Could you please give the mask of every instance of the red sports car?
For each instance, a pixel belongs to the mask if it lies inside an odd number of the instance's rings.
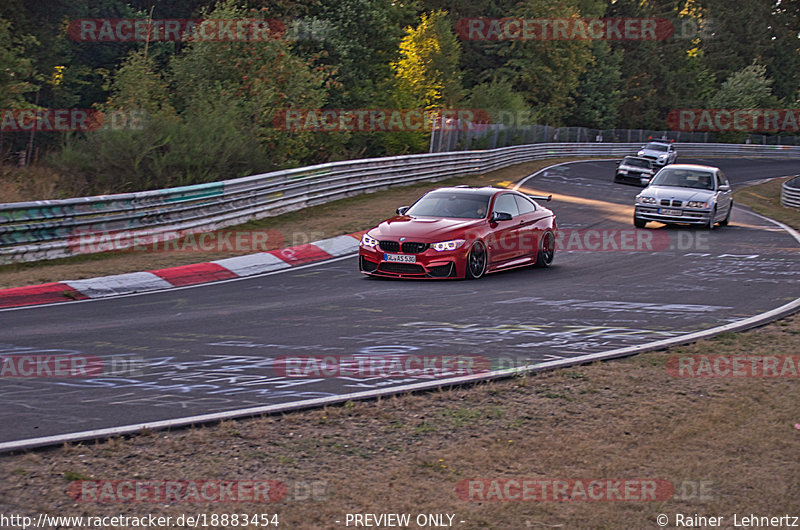
[[[547,201],[551,197],[531,197],[516,191],[491,187],[476,188],[462,187],[439,188],[424,195],[411,206],[398,208],[396,216],[382,222],[362,236],[359,251],[359,267],[361,272],[374,276],[406,278],[478,278],[488,273],[529,265],[549,268],[554,258],[557,226],[554,212],[537,204],[537,200]]]

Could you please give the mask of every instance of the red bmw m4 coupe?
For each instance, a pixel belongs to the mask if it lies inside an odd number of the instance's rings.
[[[490,187],[477,188],[461,187],[449,187],[434,190],[424,195],[411,206],[398,208],[396,216],[384,221],[364,234],[359,247],[359,268],[362,273],[374,276],[405,278],[479,278],[485,274],[523,266],[549,267],[554,259],[557,230],[555,214],[536,201],[548,201],[551,197],[534,197],[512,190]]]

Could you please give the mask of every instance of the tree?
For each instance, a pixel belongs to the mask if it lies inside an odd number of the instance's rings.
[[[29,50],[37,45],[38,41],[33,37],[29,35],[14,38],[10,22],[0,18],[0,109],[14,108],[31,106],[30,102],[26,100],[25,95],[35,91],[38,87],[33,83],[34,73],[33,61],[28,57]]]
[[[398,91],[398,99],[401,104],[417,108],[452,107],[464,96],[461,81],[462,75],[459,68],[460,46],[446,12],[436,11],[429,15],[423,14],[417,28],[406,28],[406,35],[400,43],[400,58],[391,64],[395,72]]]
[[[621,50],[613,51],[606,41],[596,41],[593,46],[593,53],[592,62],[581,76],[574,96],[575,106],[567,121],[568,125],[605,129],[614,128],[617,122],[621,95],[620,87],[622,54]]]
[[[730,75],[723,83],[720,89],[709,101],[709,106],[713,108],[740,109],[747,109],[768,108],[778,104],[777,99],[773,96],[771,87],[774,82],[766,76],[766,66],[754,63]]]

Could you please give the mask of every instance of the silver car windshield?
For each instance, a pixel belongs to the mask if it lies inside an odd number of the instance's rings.
[[[639,159],[633,158],[627,158],[622,162],[626,165],[632,167],[645,168],[650,169],[651,165],[650,161],[646,160]]]
[[[662,186],[683,187],[699,189],[713,190],[713,175],[711,172],[687,169],[666,168],[659,172],[649,185],[654,186]]]
[[[487,216],[489,196],[485,196],[468,193],[448,192],[434,192],[425,195],[421,198],[405,212],[405,215],[420,217],[438,217],[479,219]]]
[[[668,146],[664,144],[656,143],[650,143],[645,146],[646,151],[647,150],[656,151],[661,151],[665,152],[668,151]]]

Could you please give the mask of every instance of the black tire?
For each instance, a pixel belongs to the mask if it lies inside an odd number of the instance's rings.
[[[556,249],[555,246],[555,237],[553,233],[554,232],[546,231],[540,239],[536,260],[534,267],[539,268],[546,268],[550,267],[554,259]]]
[[[476,241],[471,248],[468,254],[467,259],[465,275],[465,279],[477,279],[481,277],[485,274],[487,261],[487,254],[485,245],[480,241]]]
[[[637,228],[645,228],[647,223],[645,220],[634,217],[633,222],[634,226]]]
[[[728,226],[729,224],[731,214],[733,206],[733,202],[731,201],[727,214],[724,220],[719,222],[720,227],[721,226]]]
[[[715,227],[715,221],[717,210],[716,205],[715,205],[713,210],[712,210],[709,222],[706,224],[705,228],[709,230],[713,230]]]

